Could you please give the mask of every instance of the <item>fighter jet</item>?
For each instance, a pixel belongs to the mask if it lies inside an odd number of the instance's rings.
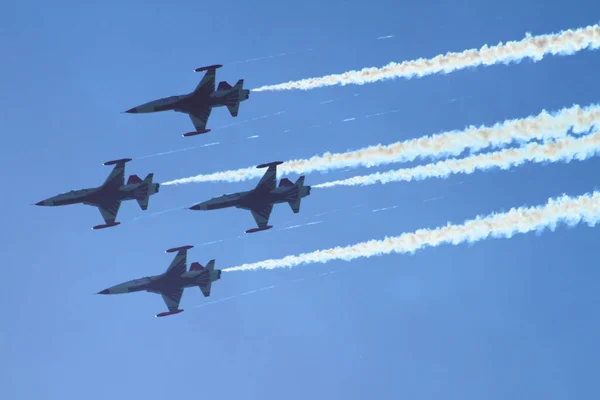
[[[246,230],[246,234],[266,230],[272,228],[268,223],[271,212],[274,204],[283,203],[287,202],[295,213],[299,213],[301,199],[309,195],[312,187],[304,185],[304,176],[299,177],[297,181],[293,183],[285,177],[281,179],[278,187],[276,187],[276,166],[283,163],[280,161],[258,165],[257,168],[264,168],[269,167],[255,188],[249,191],[223,195],[198,204],[190,208],[192,210],[211,210],[230,207],[234,207],[251,211],[252,214],[258,227]]]
[[[148,174],[144,180],[140,179],[137,175],[131,175],[126,184],[124,184],[125,164],[133,159],[127,158],[105,162],[104,165],[115,165],[112,171],[105,181],[101,186],[94,188],[75,190],[55,196],[37,203],[38,206],[58,206],[76,204],[80,203],[97,207],[103,217],[105,224],[95,226],[91,229],[101,229],[115,226],[121,223],[115,221],[118,212],[122,201],[131,200],[135,199],[143,211],[147,209],[150,196],[156,194],[159,190],[159,183],[152,183],[153,177],[153,173]]]
[[[163,274],[141,278],[122,283],[101,291],[97,294],[118,294],[144,291],[161,295],[169,311],[157,314],[156,317],[162,317],[179,313],[185,310],[179,308],[180,301],[184,290],[184,288],[198,286],[205,297],[210,296],[212,282],[220,279],[221,275],[221,270],[214,270],[215,260],[210,260],[205,268],[197,262],[193,262],[190,266],[189,272],[187,269],[187,250],[194,247],[190,245],[166,250],[167,253],[177,252],[176,256],[168,268]]]
[[[207,71],[203,78],[194,91],[188,94],[172,96],[149,102],[126,111],[126,113],[147,113],[171,110],[188,114],[195,128],[195,131],[186,133],[182,136],[191,136],[210,132],[210,129],[206,129],[206,125],[212,110],[212,108],[226,106],[233,118],[237,116],[240,103],[249,98],[250,90],[243,89],[244,80],[240,79],[233,87],[224,81],[220,82],[215,92],[215,85],[216,69],[222,67],[222,65],[212,65],[195,69],[195,72]]]

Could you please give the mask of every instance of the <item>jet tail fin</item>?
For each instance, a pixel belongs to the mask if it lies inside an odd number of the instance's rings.
[[[199,285],[200,289],[205,297],[209,297],[211,292],[211,287],[213,279],[213,273],[215,264],[215,260],[213,259],[214,260],[210,260],[204,269],[207,271],[207,277],[206,282],[204,282]],[[219,273],[217,278],[213,280],[217,280],[220,279],[220,273]],[[199,263],[198,265],[201,267]]]
[[[234,88],[238,89],[239,102],[243,101],[249,98],[250,90],[246,89],[243,89],[244,79],[240,79],[234,86]]]
[[[143,181],[139,181],[140,185],[138,189],[136,189],[135,196],[137,202],[142,210],[147,210],[150,196],[158,192],[159,190],[159,183],[152,183],[153,177],[153,173],[149,173]]]
[[[299,213],[300,209],[301,200],[304,196],[303,192],[308,192],[309,194],[309,190],[306,190],[304,184],[305,176],[300,176],[293,185],[298,186],[298,191],[295,198],[293,200],[289,200],[288,202],[291,208],[294,213]],[[309,187],[306,189],[310,189]]]
[[[228,110],[232,117],[237,117],[238,113],[240,102],[246,100],[249,96],[249,90],[243,89],[244,79],[240,79],[232,88],[225,82],[221,82],[219,86],[220,88],[222,84],[223,89],[228,88],[224,85],[227,85],[229,88],[234,89],[227,97],[226,105]]]

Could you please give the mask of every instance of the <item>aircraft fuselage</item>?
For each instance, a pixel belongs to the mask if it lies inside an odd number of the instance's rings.
[[[243,209],[256,209],[268,204],[274,204],[285,203],[296,198],[299,193],[299,187],[296,185],[285,187],[279,187],[269,191],[258,190],[254,189],[249,191],[223,195],[201,203],[197,207],[197,209],[204,210],[211,210],[231,207],[235,207]],[[303,197],[309,194],[305,194]]]
[[[180,275],[175,275],[164,274],[136,279],[113,286],[101,292],[101,294],[119,294],[143,291],[154,293],[170,293],[178,289],[199,286],[206,282],[207,279],[206,274],[210,274],[209,278],[211,282],[219,279],[221,274],[221,270],[211,270],[204,269],[199,271],[187,271]]]
[[[121,187],[116,187],[107,185],[94,188],[75,190],[69,192],[63,193],[39,202],[37,205],[48,206],[57,206],[77,204],[81,203],[89,205],[97,205],[118,200],[131,200],[135,199],[135,192],[140,187],[141,183],[135,184],[127,184]],[[159,184],[153,183],[155,186],[155,192],[158,192]]]
[[[186,95],[181,95],[166,97],[143,104],[128,111],[136,113],[147,113],[165,111],[173,111],[187,113],[193,113],[194,111],[210,107],[212,108],[226,106],[229,97],[233,95],[238,96],[239,89],[235,88],[230,89],[214,91],[210,95],[198,94],[194,92]]]

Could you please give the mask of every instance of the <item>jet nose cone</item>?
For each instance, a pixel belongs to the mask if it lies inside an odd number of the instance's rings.
[[[35,205],[39,206],[43,206],[44,205],[44,201],[40,201],[40,202],[35,203]]]
[[[104,289],[106,290],[103,290],[97,293],[98,294],[110,294],[110,293],[109,289]]]
[[[35,205],[40,206],[50,206],[52,205],[52,201],[50,200],[43,200],[36,203],[35,204]]]
[[[126,111],[123,112],[125,113],[138,113],[137,107],[133,107],[135,108],[132,108]]]
[[[190,210],[206,210],[207,208],[206,204],[204,203],[200,203],[195,205],[191,207],[190,206]]]

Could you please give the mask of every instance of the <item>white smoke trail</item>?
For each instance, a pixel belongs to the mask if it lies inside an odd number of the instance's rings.
[[[392,62],[385,66],[380,68],[373,67],[320,77],[304,79],[280,84],[263,86],[252,90],[253,92],[297,89],[306,90],[328,86],[354,84],[361,85],[388,79],[421,77],[438,73],[448,73],[466,68],[499,64],[518,63],[524,59],[529,58],[536,62],[542,60],[545,55],[571,55],[586,48],[597,49],[600,45],[600,28],[597,24],[574,30],[569,29],[558,33],[533,36],[529,33],[521,41],[511,41],[493,46],[485,45],[478,50],[474,49],[437,55],[433,58],[407,61],[400,63]]]
[[[594,226],[600,219],[600,192],[595,191],[578,197],[572,197],[565,195],[555,199],[549,199],[545,206],[513,208],[505,213],[497,213],[469,220],[459,225],[448,225],[433,229],[423,229],[393,237],[387,237],[382,240],[372,240],[345,247],[338,247],[277,259],[273,259],[231,267],[223,270],[227,272],[292,267],[309,263],[325,263],[332,260],[341,260],[348,261],[358,258],[369,257],[393,253],[412,253],[426,247],[436,247],[445,243],[456,245],[464,243],[473,243],[490,237],[497,238],[510,238],[516,233],[524,233],[549,229],[553,232],[558,223],[564,223],[568,226],[573,226],[581,222]]]
[[[487,170],[493,168],[507,169],[528,162],[538,163],[563,161],[567,163],[574,159],[585,160],[593,156],[600,151],[600,133],[594,133],[580,138],[568,137],[544,144],[532,143],[517,149],[507,149],[496,152],[471,156],[461,159],[451,159],[416,167],[366,175],[328,182],[311,186],[315,188],[328,188],[338,186],[372,185],[378,183],[384,184],[394,182],[420,180],[431,178],[445,178],[452,174],[470,174],[477,170]]]
[[[600,105],[595,104],[585,107],[576,105],[551,113],[544,110],[536,116],[509,120],[497,123],[490,127],[484,126],[470,126],[461,131],[450,131],[386,145],[381,144],[343,153],[327,153],[307,159],[299,159],[288,161],[277,168],[282,175],[293,173],[301,174],[316,171],[326,171],[351,167],[370,167],[399,162],[408,162],[420,158],[439,158],[459,154],[467,148],[474,152],[490,147],[499,148],[516,142],[521,143],[537,140],[546,140],[567,136],[569,129],[575,134],[581,134],[600,125]],[[218,181],[239,182],[262,176],[265,170],[250,167],[241,169],[199,175],[174,180],[163,183],[165,185]]]

